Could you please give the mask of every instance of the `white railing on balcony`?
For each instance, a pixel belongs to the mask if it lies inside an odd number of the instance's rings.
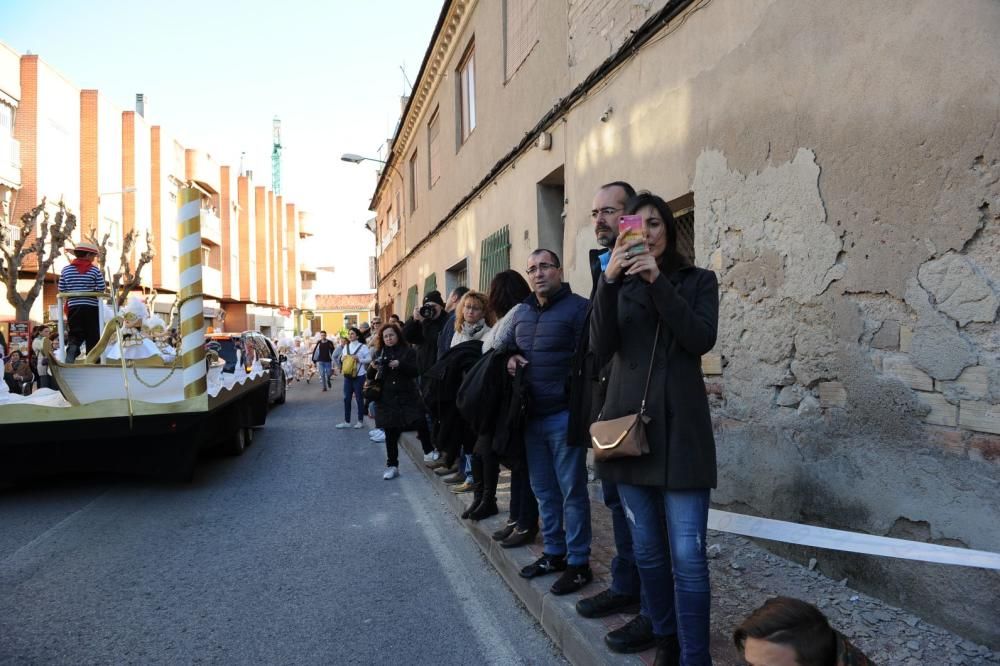
[[[0,179],[19,187],[21,183],[20,142],[10,137],[6,137],[0,136]]]
[[[212,209],[202,208],[200,212],[201,218],[201,231],[202,239],[208,241],[217,245],[221,245],[221,221],[217,214]]]

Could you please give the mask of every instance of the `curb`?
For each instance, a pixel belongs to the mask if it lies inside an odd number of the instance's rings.
[[[617,616],[618,622],[585,619],[576,613],[574,606],[579,599],[596,594],[606,585],[595,570],[595,581],[576,594],[555,596],[548,590],[555,578],[547,575],[530,581],[519,576],[520,569],[535,560],[541,553],[541,545],[525,548],[504,549],[491,539],[492,532],[503,527],[505,510],[500,515],[478,522],[463,520],[460,517],[471,494],[457,495],[448,491],[433,472],[424,465],[422,448],[413,433],[403,433],[400,444],[420,471],[433,482],[433,486],[457,519],[465,526],[485,556],[568,661],[576,666],[624,665],[635,666],[645,663],[652,663],[653,650],[634,655],[623,655],[611,652],[604,646],[603,637],[608,630],[627,621],[632,616]],[[501,476],[501,489],[505,479]]]

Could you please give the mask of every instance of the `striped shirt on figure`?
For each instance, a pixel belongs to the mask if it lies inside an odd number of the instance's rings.
[[[84,273],[80,273],[76,266],[71,264],[62,269],[58,282],[58,292],[103,292],[107,287],[101,270],[93,265]],[[68,298],[68,305],[72,307],[80,305],[86,305],[94,307],[98,307],[98,299],[93,297]]]

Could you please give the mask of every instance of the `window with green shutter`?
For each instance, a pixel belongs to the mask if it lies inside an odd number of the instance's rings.
[[[425,298],[429,292],[437,290],[436,273],[430,273],[425,280],[424,284],[423,293]]]
[[[417,285],[413,285],[407,290],[406,306],[404,319],[410,316],[416,306],[416,304],[418,293],[418,289]]]
[[[480,266],[480,273],[479,290],[486,293],[492,280],[497,274],[510,268],[510,248],[509,227],[505,226],[481,241]]]

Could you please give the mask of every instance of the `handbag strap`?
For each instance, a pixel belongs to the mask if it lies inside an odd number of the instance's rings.
[[[646,401],[650,384],[653,366],[655,358],[655,351],[657,347],[660,330],[660,322],[658,321],[652,349],[648,372],[639,414],[640,416],[645,415],[645,411]]]

